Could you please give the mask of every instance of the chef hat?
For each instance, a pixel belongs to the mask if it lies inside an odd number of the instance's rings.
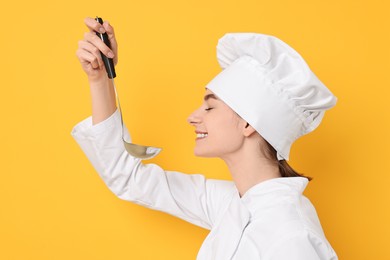
[[[210,81],[206,87],[214,93],[254,128],[267,141],[275,148],[279,160],[288,159],[291,146],[297,138],[314,130],[320,124],[325,112],[336,104],[337,99],[315,75],[297,52],[285,43],[275,37],[256,33],[227,33],[219,41],[217,47],[217,59],[223,70],[215,78]]]

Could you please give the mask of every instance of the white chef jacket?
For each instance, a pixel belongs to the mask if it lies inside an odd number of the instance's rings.
[[[118,111],[102,122],[92,126],[91,116],[77,124],[72,131],[73,136],[110,190],[119,198],[139,204],[149,208],[162,211],[173,215],[194,224],[210,230],[209,234],[202,245],[197,257],[198,260],[225,260],[229,259],[244,260],[260,259],[265,260],[334,260],[338,258],[325,236],[313,205],[302,193],[308,183],[307,179],[302,177],[276,178],[262,182],[252,187],[241,198],[233,182],[220,180],[206,179],[203,175],[195,174],[188,174],[172,171],[166,171],[155,164],[143,164],[141,159],[130,156],[125,150],[121,137],[121,128],[120,115]],[[130,141],[129,134],[125,128],[125,138]]]

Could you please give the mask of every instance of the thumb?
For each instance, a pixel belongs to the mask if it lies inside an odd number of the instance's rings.
[[[117,56],[118,49],[118,45],[115,37],[115,33],[114,28],[110,25],[108,21],[104,21],[103,26],[106,31],[107,34],[110,41],[112,51],[113,51],[115,55],[114,56],[114,63],[115,65],[118,61],[118,54]]]

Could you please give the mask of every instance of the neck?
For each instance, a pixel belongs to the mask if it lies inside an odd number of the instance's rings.
[[[246,193],[249,189],[257,184],[270,179],[280,177],[280,174],[278,164],[274,163],[259,153],[261,152],[252,152],[257,150],[249,149],[243,149],[232,155],[222,158],[226,163],[241,197]]]

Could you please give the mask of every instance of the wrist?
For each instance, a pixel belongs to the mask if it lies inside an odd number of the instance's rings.
[[[104,74],[104,75],[96,77],[97,76],[89,77],[88,76],[88,81],[91,88],[97,88],[108,87],[108,78],[106,74]]]

